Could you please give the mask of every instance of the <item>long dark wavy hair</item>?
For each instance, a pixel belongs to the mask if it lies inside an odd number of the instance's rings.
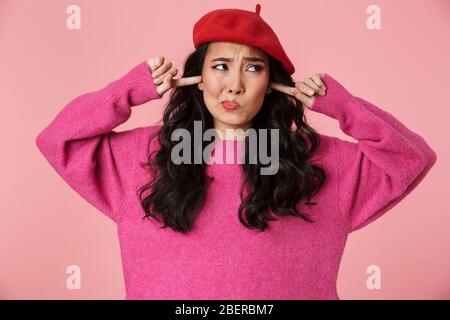
[[[298,210],[297,205],[304,200],[307,205],[317,204],[310,201],[327,179],[323,168],[308,162],[320,144],[320,137],[304,120],[304,111],[302,103],[286,94],[275,90],[266,95],[262,107],[252,120],[251,129],[267,129],[268,146],[270,150],[270,129],[279,129],[279,169],[275,175],[261,175],[259,170],[265,166],[258,160],[256,164],[248,162],[248,137],[245,138],[245,163],[240,165],[245,176],[240,191],[241,202],[238,212],[239,221],[247,228],[262,231],[269,228],[268,221],[278,220],[270,214],[269,208],[276,216],[295,216],[309,222],[315,222],[310,216]],[[207,175],[206,170],[207,164],[202,160],[201,165],[192,161],[188,164],[176,164],[171,161],[171,150],[179,142],[170,140],[175,129],[184,128],[194,135],[194,121],[201,121],[203,132],[213,127],[213,118],[205,105],[202,92],[197,85],[174,87],[170,94],[170,98],[163,115],[163,125],[159,130],[150,136],[147,146],[148,161],[140,164],[153,172],[153,179],[138,190],[141,205],[145,212],[144,218],[152,218],[159,222],[161,217],[164,223],[163,228],[168,227],[185,234],[192,230],[197,216],[204,205],[208,187],[214,178]],[[182,77],[201,76],[204,61],[208,47],[207,43],[200,46],[186,58]],[[270,80],[289,86],[295,86],[295,82],[279,61],[269,55]],[[157,134],[160,148],[150,153],[150,142]],[[191,148],[192,158],[195,152],[193,138]],[[202,149],[210,142],[202,141]],[[248,194],[244,200],[244,189]],[[292,128],[294,122],[296,129]]]

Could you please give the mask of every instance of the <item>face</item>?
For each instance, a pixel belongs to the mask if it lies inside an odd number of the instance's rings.
[[[261,50],[257,48],[241,44],[228,42],[211,42],[208,48],[202,71],[202,79],[198,86],[203,92],[204,101],[207,108],[214,118],[214,126],[220,135],[224,137],[226,129],[241,129],[245,130],[250,128],[252,119],[258,112],[261,109],[266,93],[270,93],[269,82],[269,60],[267,55]],[[236,109],[230,110],[225,108],[222,102],[226,100],[238,101],[239,105]]]

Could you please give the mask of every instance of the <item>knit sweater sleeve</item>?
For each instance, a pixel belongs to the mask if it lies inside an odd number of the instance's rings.
[[[151,71],[146,62],[141,62],[122,77],[109,83],[100,90],[86,93],[71,100],[57,115],[54,119],[36,138],[36,144],[38,148],[57,173],[82,197],[114,221],[119,223],[130,186],[133,167],[135,159],[135,146],[139,128],[118,132],[113,129],[128,120],[131,115],[131,107],[145,103],[151,100],[161,98],[157,91],[151,75]]]
[[[390,114],[364,99],[354,96],[337,81],[329,75],[325,73],[323,80],[327,90],[325,96],[316,96],[310,110],[327,115],[337,120],[342,131],[355,139],[357,144],[334,137],[334,153],[338,174],[338,201],[341,212],[350,232],[356,231],[377,219],[405,198],[424,178],[436,161],[437,155],[421,136],[413,132]]]

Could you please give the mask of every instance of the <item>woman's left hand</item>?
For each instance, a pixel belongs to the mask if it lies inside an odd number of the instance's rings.
[[[310,109],[314,102],[314,95],[318,94],[324,96],[326,88],[322,80],[324,76],[324,73],[316,73],[302,81],[295,82],[295,87],[287,86],[279,83],[273,82],[270,83],[270,88],[281,92],[287,94],[291,95],[298,99],[303,105]]]

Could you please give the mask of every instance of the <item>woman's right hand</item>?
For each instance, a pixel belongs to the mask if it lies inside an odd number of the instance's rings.
[[[193,85],[201,82],[201,76],[197,76],[177,79],[172,79],[178,72],[177,68],[173,67],[171,62],[167,60],[162,56],[154,57],[146,61],[151,71],[158,94],[161,96],[171,88],[189,85]]]

